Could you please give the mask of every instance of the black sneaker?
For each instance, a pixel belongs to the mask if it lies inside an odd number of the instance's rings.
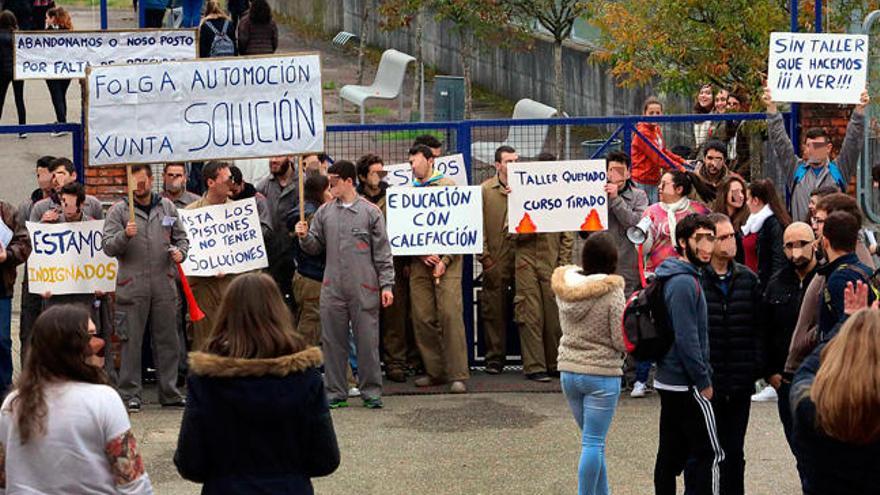
[[[549,377],[559,379],[561,375],[559,371],[557,370],[551,370],[553,371],[548,371],[547,374]]]
[[[497,375],[502,373],[504,367],[502,363],[495,362],[491,362],[486,365],[485,369],[485,373],[492,375]]]
[[[130,414],[134,413],[138,413],[141,412],[141,404],[139,400],[135,399],[132,399],[128,401],[127,405],[127,409]]]
[[[546,372],[538,372],[526,374],[526,378],[533,381],[545,383],[551,381],[551,379]]]
[[[165,403],[160,406],[163,408],[168,408],[181,409],[185,408],[186,404],[186,403],[185,399],[181,399],[178,401],[167,403]]]

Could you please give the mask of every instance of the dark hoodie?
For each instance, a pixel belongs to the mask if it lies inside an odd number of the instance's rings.
[[[656,381],[666,385],[677,386],[696,386],[699,391],[712,385],[711,379],[712,371],[710,363],[709,348],[707,304],[700,283],[700,274],[695,266],[678,258],[668,258],[655,271],[657,277],[664,282],[664,297],[675,338],[673,345],[667,353],[657,364]]]
[[[362,181],[357,187],[357,191],[359,195],[363,196],[367,200],[383,209],[384,214],[384,200],[386,196],[387,189],[389,186],[386,182],[379,182],[379,188],[380,190],[378,194],[374,196],[372,196],[367,193]]]

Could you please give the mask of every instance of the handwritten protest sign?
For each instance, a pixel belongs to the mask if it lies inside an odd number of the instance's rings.
[[[768,84],[774,101],[850,104],[858,103],[862,92],[866,87],[867,73],[868,35],[830,34],[806,34],[775,32],[771,34],[768,64]]]
[[[320,60],[317,54],[183,61],[133,66],[88,67],[87,138],[90,165],[102,165],[253,158],[324,151],[324,132]]]
[[[463,186],[469,185],[463,154],[457,154],[436,158],[434,165],[435,170],[439,171],[454,181],[456,185]],[[412,175],[410,163],[402,163],[400,164],[386,165],[382,168],[389,173],[384,179],[390,186],[412,186]]]
[[[54,295],[73,294],[90,294],[96,291],[107,292],[115,291],[118,264],[115,258],[107,256],[103,250],[103,220],[54,224],[26,222],[33,250],[28,258],[27,273],[29,292],[39,294],[50,292]]]
[[[604,188],[607,182],[605,160],[576,160],[574,161],[512,163],[508,165],[508,179],[511,192],[508,197],[508,215],[509,233],[519,233],[586,231],[606,230],[608,223],[607,198]]]
[[[182,209],[178,211],[190,243],[190,248],[183,265],[185,276],[215,276],[219,273],[232,274],[268,267],[268,260],[256,204],[254,197],[248,199],[190,210]]]
[[[482,195],[480,186],[462,186],[460,187],[427,187],[421,188],[405,187],[389,188],[387,195],[387,228],[393,255],[470,254],[481,253],[483,246]]]
[[[174,29],[170,30],[108,31],[70,31],[14,32],[15,59],[14,70],[14,79],[66,79],[86,77],[86,67],[116,64],[133,64],[179,60],[189,60],[197,58],[198,46],[196,31],[191,29]]]

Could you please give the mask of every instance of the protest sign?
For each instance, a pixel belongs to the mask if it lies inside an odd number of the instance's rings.
[[[389,188],[387,195],[387,229],[393,255],[472,254],[481,253],[483,246],[482,195],[480,186],[461,186],[459,187],[427,187],[421,188],[405,187]]]
[[[97,291],[106,292],[115,292],[118,267],[116,259],[106,255],[103,250],[103,220],[54,224],[26,222],[32,246],[32,251],[27,261],[27,273],[29,292],[40,295],[50,291],[53,295],[74,294],[91,294]]]
[[[468,186],[469,184],[465,166],[464,155],[458,154],[436,158],[434,164],[434,169],[442,173],[448,178],[452,179],[457,186]],[[412,186],[412,175],[410,163],[402,163],[400,164],[386,165],[382,168],[389,173],[384,179],[390,186]]]
[[[169,29],[165,30],[107,31],[72,31],[14,32],[14,78],[18,80],[31,79],[69,79],[86,77],[86,67],[119,64],[134,64],[196,59],[198,52],[198,43],[196,29]]]
[[[210,277],[220,274],[234,274],[268,267],[268,260],[255,199],[248,199],[190,210],[186,209],[177,210],[190,243],[188,254],[183,264],[185,276]]]
[[[589,231],[605,230],[608,224],[607,197],[604,189],[607,182],[605,160],[575,160],[573,161],[509,163],[508,168],[508,182],[512,192],[508,196],[508,221],[510,233]]]
[[[773,100],[779,102],[798,102],[852,104],[859,103],[861,94],[866,88],[867,73],[868,39],[866,35],[795,33],[775,32],[771,34],[768,62],[768,84]]]
[[[196,161],[266,157],[324,151],[324,128],[320,60],[317,54],[289,55],[246,58],[205,59],[133,66],[88,67],[88,105],[86,110],[89,165],[102,165]]]

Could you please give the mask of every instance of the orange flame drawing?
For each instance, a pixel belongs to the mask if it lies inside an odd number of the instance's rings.
[[[537,227],[530,217],[528,213],[525,213],[523,217],[516,228],[516,232],[520,234],[528,234],[537,232]]]
[[[595,209],[591,209],[590,213],[588,215],[585,219],[584,223],[580,227],[580,231],[597,231],[606,230],[602,224],[598,213]]]

